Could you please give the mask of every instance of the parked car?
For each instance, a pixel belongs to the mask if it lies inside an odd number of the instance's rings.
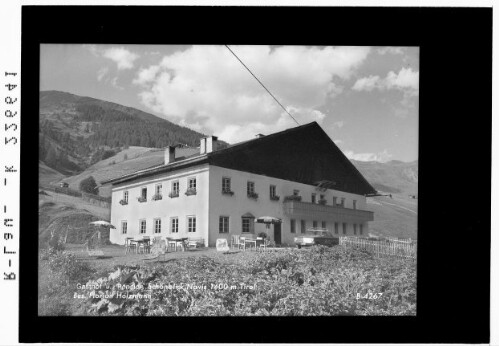
[[[293,238],[295,243],[298,249],[299,248],[307,246],[320,245],[328,246],[339,245],[339,238],[333,236],[331,232],[326,229],[307,229],[304,235]]]

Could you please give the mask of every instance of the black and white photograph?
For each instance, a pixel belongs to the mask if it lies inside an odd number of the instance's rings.
[[[39,259],[38,315],[46,316],[415,316],[417,304],[419,63],[419,47],[400,46],[198,45],[85,44],[40,44],[39,141]]]

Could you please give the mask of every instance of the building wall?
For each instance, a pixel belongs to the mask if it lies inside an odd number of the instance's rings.
[[[317,191],[315,186],[298,183],[260,175],[209,165],[209,188],[210,192],[209,201],[209,245],[213,246],[218,238],[226,238],[230,243],[230,236],[234,234],[242,234],[242,216],[248,212],[256,217],[269,216],[280,218],[284,221],[281,226],[281,243],[293,245],[294,237],[301,234],[300,219],[296,219],[296,234],[291,233],[290,217],[284,213],[283,202],[284,197],[293,194],[293,190],[298,190],[303,202],[311,202],[311,194],[316,193],[317,201],[322,193],[330,206],[334,195],[340,202],[341,198],[345,198],[345,208],[353,208],[353,200],[357,201],[357,209],[366,210],[366,200],[364,196],[332,190],[321,192]],[[222,194],[222,177],[231,177],[231,189],[235,194],[231,196]],[[229,216],[229,233],[219,233],[219,216]],[[273,225],[268,230],[264,224],[254,224],[254,235],[265,231],[273,240]],[[247,181],[255,182],[255,191],[259,196],[256,201],[247,197]],[[342,220],[316,220],[321,228],[321,221],[326,221],[326,227],[334,233],[334,221],[340,222],[339,236],[344,235],[342,229]],[[276,194],[281,197],[279,201],[270,201],[270,185],[276,185]],[[353,224],[350,220],[347,224],[347,235],[353,235]],[[310,218],[305,218],[307,228],[312,227],[314,221],[311,214]],[[358,222],[363,224],[363,234],[367,236],[367,222]],[[357,226],[357,236],[361,227]]]
[[[208,239],[208,212],[209,178],[208,165],[202,165],[142,179],[122,186],[112,187],[111,223],[117,227],[111,231],[110,239],[111,243],[124,244],[125,237],[157,236],[178,238],[183,237]],[[196,177],[197,189],[197,195],[185,196],[189,177]],[[179,197],[175,198],[167,197],[171,190],[171,182],[179,180]],[[196,232],[187,232],[187,216],[196,216]],[[157,183],[162,183],[162,200],[153,201],[152,197],[155,193],[155,187]],[[172,234],[170,221],[171,217],[178,217],[179,223],[179,232]],[[140,195],[142,187],[147,187],[147,202],[140,203],[137,199]],[[154,234],[154,221],[157,217],[161,219],[161,234]],[[146,220],[146,234],[140,234],[139,222],[142,218]],[[128,205],[122,205],[118,202],[123,198],[124,190],[128,190]],[[122,235],[122,221],[127,221],[127,233]]]

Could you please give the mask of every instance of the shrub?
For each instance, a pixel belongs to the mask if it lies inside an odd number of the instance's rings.
[[[337,246],[332,248],[318,246],[300,251],[283,249],[277,252],[268,252],[254,256],[249,253],[239,253],[229,261],[227,256],[220,255],[216,260],[208,257],[184,258],[174,262],[147,267],[119,266],[108,276],[89,281],[90,285],[100,283],[102,288],[93,291],[96,293],[108,293],[108,298],[102,297],[91,299],[85,303],[85,314],[96,315],[185,316],[197,316],[242,315],[246,316],[327,315],[415,315],[416,291],[415,262],[405,260],[373,258],[370,254]],[[127,290],[128,294],[148,295],[146,299],[117,299],[116,294],[119,290],[117,284],[135,284]],[[149,289],[148,285],[188,284],[193,282],[206,289],[195,289],[185,286],[172,289]],[[370,293],[381,293],[378,299],[362,298]],[[217,288],[219,284],[225,285],[230,289]]]
[[[88,178],[84,179],[80,182],[79,187],[80,191],[92,194],[98,195],[98,191],[97,184],[93,176],[89,176]]]

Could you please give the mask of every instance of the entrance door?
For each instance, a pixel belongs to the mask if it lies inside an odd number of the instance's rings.
[[[274,240],[277,246],[281,244],[281,224],[274,224]]]

